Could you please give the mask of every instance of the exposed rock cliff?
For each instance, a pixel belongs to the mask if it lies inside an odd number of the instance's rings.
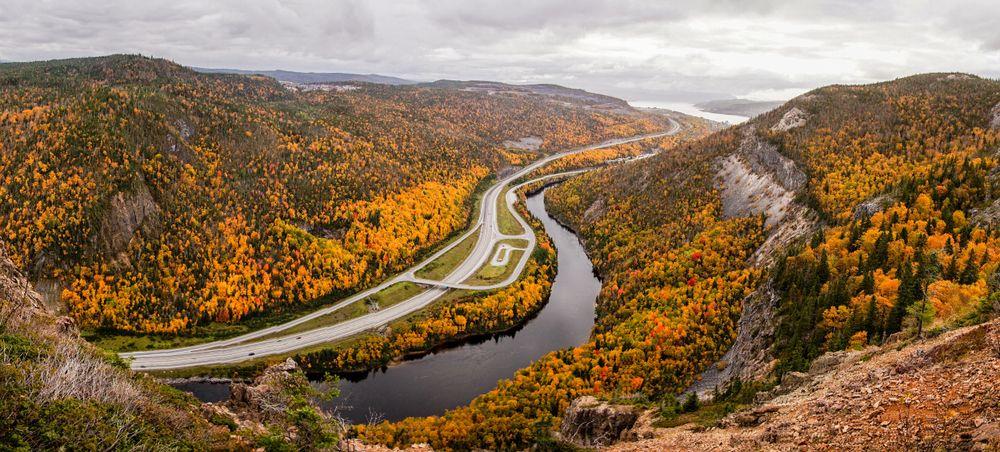
[[[759,137],[752,127],[744,130],[744,137],[737,152],[723,158],[717,163],[716,183],[721,195],[724,214],[730,216],[766,215],[766,226],[770,228],[764,243],[756,250],[751,260],[754,265],[769,266],[785,247],[811,233],[818,225],[818,216],[809,208],[795,201],[797,195],[805,186],[807,178],[792,160],[779,153],[776,146]],[[737,377],[744,381],[758,379],[767,375],[773,369],[773,357],[770,352],[774,333],[775,315],[778,300],[769,283],[765,283],[744,300],[736,340],[721,360],[705,371],[687,392],[697,392],[702,398],[717,388],[722,389]]]
[[[787,111],[778,123],[771,128],[772,131],[787,131],[794,128],[802,126],[806,123],[808,116],[805,112],[796,107],[794,107]]]
[[[149,233],[159,225],[160,209],[145,183],[140,182],[135,184],[133,192],[118,192],[111,199],[106,213],[101,223],[96,239],[98,248],[109,256],[127,264],[128,257],[124,252],[134,236],[141,229]]]
[[[769,283],[764,283],[756,291],[744,300],[740,319],[738,325],[737,337],[733,344],[723,357],[714,365],[704,371],[699,378],[685,393],[694,392],[702,400],[710,398],[716,389],[723,390],[736,379],[743,381],[757,380],[769,374],[773,369],[775,360],[771,352],[776,324],[775,317],[778,299]]]
[[[772,226],[782,221],[792,208],[792,204],[797,191],[802,189],[806,182],[806,177],[792,160],[780,154],[776,146],[759,137],[753,129],[748,127],[744,133],[744,137],[737,152],[721,159],[717,164],[716,185],[720,189],[724,214],[729,217],[755,215],[763,214],[767,216],[767,225]]]

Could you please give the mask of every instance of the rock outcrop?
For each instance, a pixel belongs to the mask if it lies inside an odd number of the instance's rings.
[[[535,151],[539,149],[543,143],[542,138],[535,136],[530,136],[528,137],[524,137],[517,140],[507,140],[503,142],[503,146],[509,149],[512,149],[528,151]]]
[[[766,214],[768,226],[779,223],[789,211],[795,196],[795,192],[802,189],[806,182],[806,177],[792,160],[780,154],[776,146],[760,138],[751,128],[747,128],[743,139],[737,152],[726,157],[717,162],[716,185],[720,188],[723,206],[723,212],[726,217],[731,217]]]
[[[724,215],[730,217],[766,214],[766,225],[770,228],[764,242],[751,257],[751,264],[765,267],[770,265],[785,247],[814,231],[818,223],[818,216],[809,208],[795,201],[797,194],[806,187],[807,178],[792,160],[779,153],[776,146],[759,137],[752,128],[747,128],[737,152],[721,159],[717,165],[716,182],[721,194]],[[723,390],[735,379],[746,381],[763,378],[773,369],[774,361],[771,350],[778,298],[768,282],[763,284],[743,301],[742,313],[738,322],[738,337],[722,359],[701,374],[697,382],[687,389],[685,393],[693,392],[704,398],[716,389]]]
[[[990,121],[990,126],[995,129],[1000,129],[1000,102],[991,109],[990,116],[991,114]]]
[[[617,405],[600,401],[590,395],[574,400],[564,415],[558,435],[560,439],[582,447],[594,447],[607,446],[628,438],[630,430],[634,427],[641,414],[637,408],[627,405]]]
[[[283,362],[266,368],[263,373],[249,383],[232,383],[230,399],[224,403],[226,407],[239,414],[241,419],[255,421],[259,423],[267,423],[275,421],[277,417],[283,416],[288,406],[288,396],[286,392],[287,387],[298,382],[291,381],[297,377],[295,373],[300,370],[298,364],[290,358]]]
[[[973,224],[988,227],[995,227],[1000,226],[1000,199],[998,199],[985,208],[976,210],[972,215],[970,219]]]
[[[796,107],[793,107],[783,115],[783,117],[770,129],[773,131],[787,131],[794,128],[799,127],[805,124],[809,116],[803,111]]]
[[[610,449],[620,451],[681,450],[997,450],[1000,446],[1000,389],[996,382],[1000,375],[1000,319],[946,333],[938,337],[902,347],[898,344],[861,350],[829,353],[814,361],[808,372],[787,374],[780,385],[756,405],[726,417],[715,427],[707,429],[688,426],[657,430],[653,439],[616,445]]]
[[[771,350],[775,331],[775,321],[778,299],[769,283],[765,283],[743,301],[743,307],[738,326],[737,338],[723,357],[714,365],[705,370],[694,384],[686,390],[684,394],[693,392],[702,400],[709,399],[716,389],[723,390],[735,380],[750,381],[762,379],[772,371],[775,363]]]
[[[864,217],[869,217],[891,205],[894,201],[893,197],[887,194],[883,194],[859,203],[855,208],[852,215],[854,219],[858,220]]]
[[[125,252],[136,233],[141,229],[147,232],[153,231],[159,224],[160,209],[145,183],[135,183],[134,191],[128,192],[123,191],[115,194],[111,199],[106,213],[101,223],[96,240],[99,249],[109,257],[127,262],[127,256]]]

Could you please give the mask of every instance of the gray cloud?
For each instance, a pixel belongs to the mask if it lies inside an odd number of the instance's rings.
[[[31,60],[127,52],[158,56],[195,66],[324,71],[377,72],[420,79],[452,78],[557,83],[645,101],[693,100],[722,96],[785,97],[827,83],[867,82],[929,71],[964,71],[997,78],[1000,69],[1000,3],[990,0],[933,1],[929,0],[778,0],[657,1],[613,0],[411,0],[175,1],[7,0],[0,4],[0,60]]]

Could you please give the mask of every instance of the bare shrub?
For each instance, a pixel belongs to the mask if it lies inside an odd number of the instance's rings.
[[[44,357],[29,375],[31,382],[37,384],[39,399],[45,401],[72,398],[95,401],[117,405],[133,409],[144,401],[144,395],[134,383],[108,364],[72,343],[60,342],[55,345],[53,352]]]

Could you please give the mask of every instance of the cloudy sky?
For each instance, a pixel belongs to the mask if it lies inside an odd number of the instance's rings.
[[[216,1],[162,0],[1,0],[0,5],[0,60],[20,61],[133,52],[167,58],[190,66],[340,72],[372,72],[418,79],[486,79],[520,83],[556,83],[619,96],[633,101],[686,101],[735,96],[763,99],[783,99],[824,84],[869,82],[929,71],[960,71],[1000,78],[1000,0],[779,0],[652,1],[629,0],[383,0],[220,0]]]

